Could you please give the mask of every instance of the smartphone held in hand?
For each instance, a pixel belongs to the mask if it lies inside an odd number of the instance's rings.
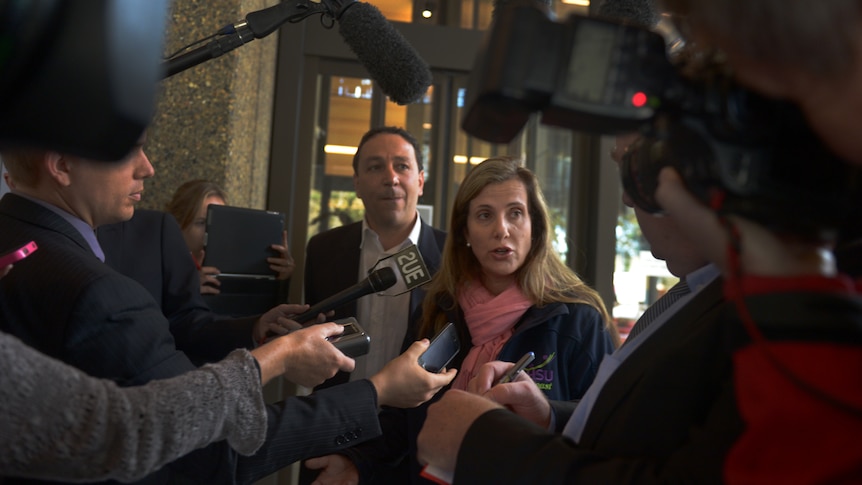
[[[418,359],[419,365],[430,372],[439,373],[447,366],[459,351],[460,347],[457,331],[454,324],[450,322],[434,337],[429,346],[422,355]]]
[[[496,384],[504,384],[513,381],[521,371],[523,371],[529,363],[530,363],[534,360],[535,356],[534,352],[530,351],[522,356],[519,360]]]
[[[33,241],[31,241],[17,249],[0,256],[0,268],[4,268],[9,265],[17,262],[25,258],[38,249],[37,244]]]

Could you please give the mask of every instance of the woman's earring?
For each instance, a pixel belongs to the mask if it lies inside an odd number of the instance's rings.
[[[471,247],[471,246],[470,242],[467,242],[466,245],[467,247]]]

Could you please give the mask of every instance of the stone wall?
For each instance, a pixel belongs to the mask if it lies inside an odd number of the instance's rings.
[[[146,183],[146,190],[142,208],[163,209],[177,187],[187,180],[203,178],[217,183],[226,190],[231,205],[265,209],[269,164],[277,32],[262,39],[256,39],[219,57],[178,73],[164,80],[154,119],[148,134],[147,152],[155,168],[156,175]],[[248,13],[277,4],[278,0],[175,0],[169,15],[165,53],[170,54],[184,46],[213,34],[223,26],[243,18]]]

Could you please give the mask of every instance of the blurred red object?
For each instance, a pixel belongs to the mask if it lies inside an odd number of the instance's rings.
[[[619,333],[621,342],[625,340],[633,327],[635,323],[635,319],[627,318],[615,318],[614,321]]]

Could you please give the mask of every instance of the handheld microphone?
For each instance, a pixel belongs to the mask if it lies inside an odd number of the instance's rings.
[[[248,14],[244,20],[220,29],[218,38],[189,52],[168,59],[165,63],[165,78],[223,54],[255,39],[265,37],[287,22],[296,23],[316,13],[339,23],[339,32],[345,42],[371,76],[380,86],[382,91],[395,102],[402,105],[416,101],[422,97],[433,81],[429,67],[410,44],[392,25],[374,5],[354,0],[325,0],[318,2],[303,0],[289,0],[268,8]]]
[[[381,259],[375,264],[375,268],[381,267],[389,267],[394,269],[398,281],[384,294],[387,296],[397,296],[408,292],[427,283],[431,280],[431,274],[416,244],[412,244],[391,255],[385,257]]]
[[[395,284],[397,280],[394,270],[389,267],[384,267],[373,272],[364,280],[326,299],[314,305],[309,310],[291,319],[299,323],[304,323],[315,319],[320,313],[324,313],[351,301],[372,293],[382,291],[387,289]]]

